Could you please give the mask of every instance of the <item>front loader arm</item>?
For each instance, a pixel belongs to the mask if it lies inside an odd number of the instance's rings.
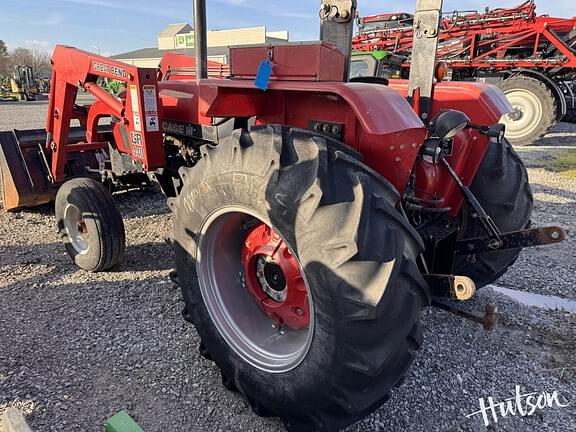
[[[52,81],[46,127],[47,135],[46,150],[51,156],[51,174],[53,182],[58,183],[65,179],[65,169],[69,152],[96,150],[109,144],[102,142],[98,132],[98,121],[104,117],[111,117],[113,121],[114,144],[120,152],[129,154],[133,160],[141,162],[145,172],[164,166],[164,158],[157,84],[157,74],[155,69],[138,68],[74,48],[58,45],[55,49],[52,59],[53,66]],[[98,85],[97,81],[99,77],[109,78],[124,83],[126,87],[125,97],[117,98]],[[78,120],[86,130],[86,142],[70,144],[69,139],[71,120]],[[75,105],[77,92],[80,88],[90,93],[98,100],[86,108]]]

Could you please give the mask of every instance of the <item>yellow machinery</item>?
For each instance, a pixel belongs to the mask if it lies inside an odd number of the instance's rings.
[[[30,66],[16,66],[14,72],[12,79],[10,81],[11,92],[6,96],[21,100],[30,101],[35,99],[39,92],[33,68]]]

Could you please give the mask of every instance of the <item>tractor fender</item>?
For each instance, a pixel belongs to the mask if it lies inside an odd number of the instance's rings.
[[[538,71],[529,69],[517,68],[509,71],[506,75],[504,79],[507,79],[515,75],[523,75],[540,80],[542,82],[552,91],[556,100],[557,106],[556,120],[559,121],[565,116],[568,110],[567,102],[564,93],[558,84],[552,79],[546,75]]]
[[[513,111],[513,109],[506,97],[496,86],[490,84],[480,83],[447,81],[435,84],[434,89],[432,108],[432,117],[441,111],[447,109],[455,109],[464,112],[469,116],[473,123],[485,125],[492,125],[499,122],[502,116]],[[404,80],[391,80],[389,87],[397,91],[403,96],[407,96],[408,92],[408,81]]]

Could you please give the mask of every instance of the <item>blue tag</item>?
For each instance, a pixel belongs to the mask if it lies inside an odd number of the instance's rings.
[[[260,63],[259,67],[255,81],[255,86],[260,89],[264,91],[268,89],[269,84],[272,73],[272,65],[270,60],[265,60]]]

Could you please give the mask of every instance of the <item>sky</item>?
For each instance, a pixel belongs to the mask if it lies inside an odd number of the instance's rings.
[[[156,36],[167,24],[192,21],[192,0],[0,0],[0,39],[5,41],[11,49],[20,46],[51,51],[55,44],[65,44],[107,55],[111,55],[142,48],[156,46]],[[208,26],[211,30],[265,25],[268,31],[289,30],[291,40],[318,40],[319,26],[318,12],[320,0],[207,0],[208,14]],[[358,0],[360,14],[365,15],[386,12],[411,12],[415,6],[415,0],[400,2],[377,0]],[[444,11],[463,10],[482,10],[487,6],[494,8],[518,5],[524,0],[444,0]],[[536,0],[538,12],[563,17],[576,16],[576,2],[572,0]]]

